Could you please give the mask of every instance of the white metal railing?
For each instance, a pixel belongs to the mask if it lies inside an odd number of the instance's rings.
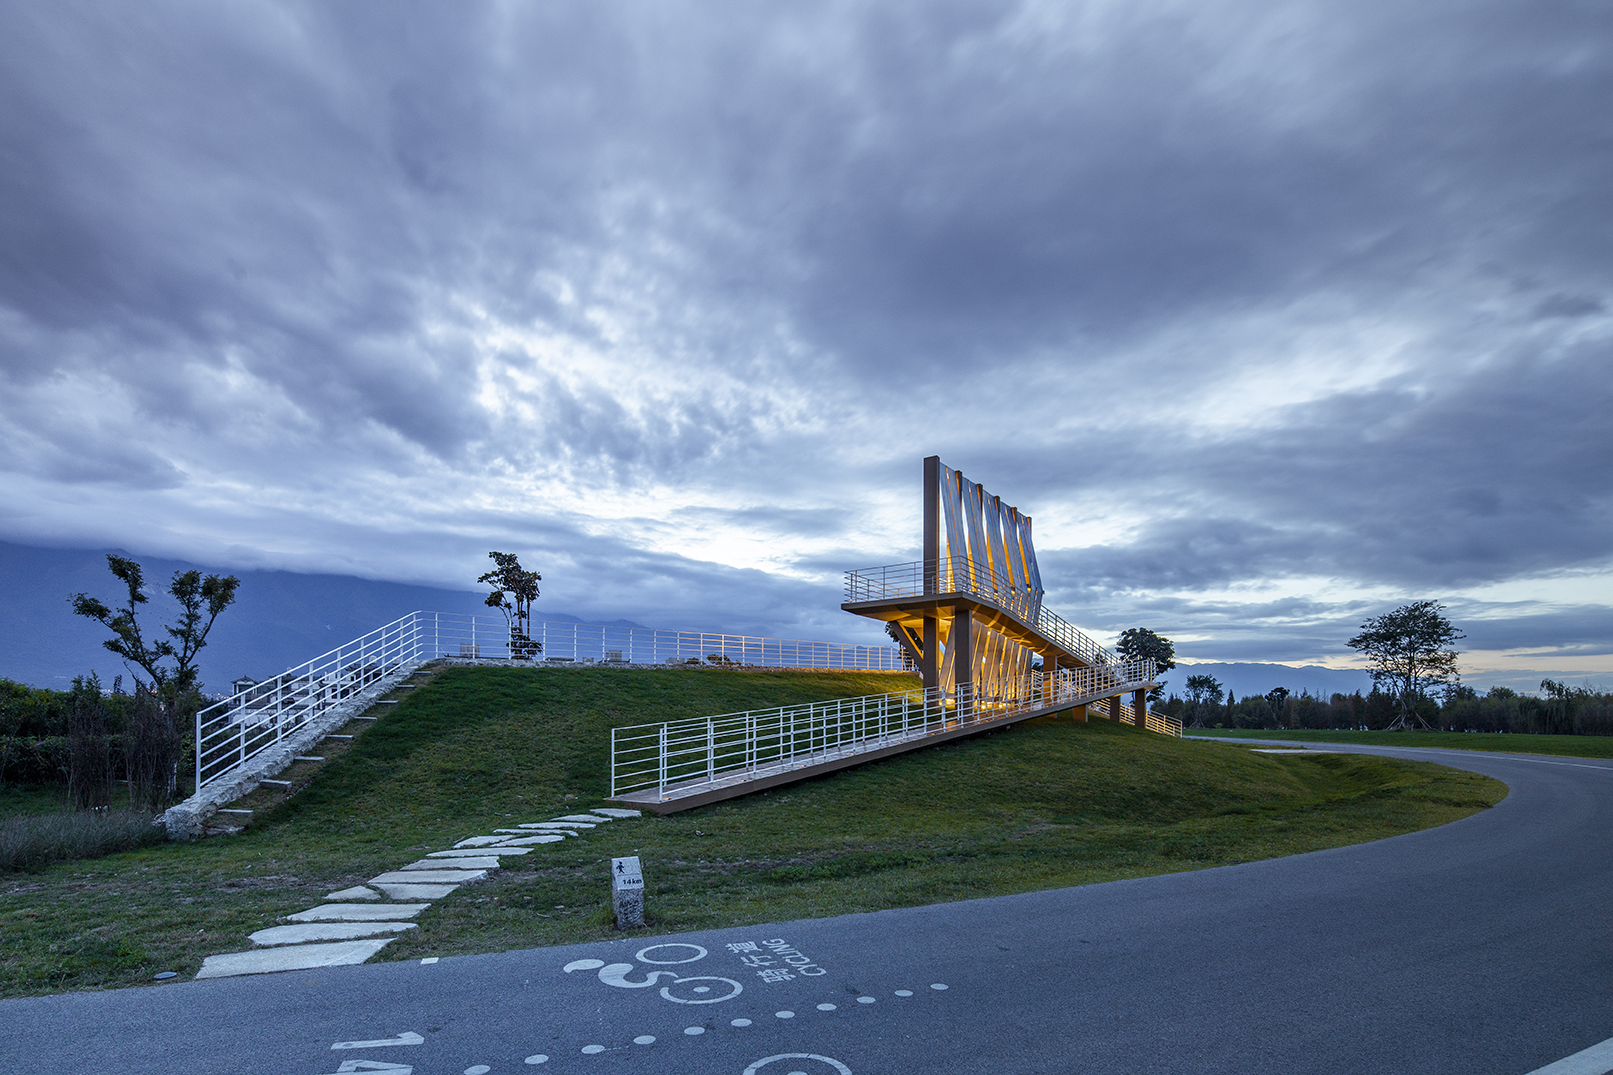
[[[845,603],[854,603],[956,593],[970,595],[1017,618],[1046,639],[1089,664],[1113,664],[1119,657],[1042,605],[1042,592],[1015,585],[1008,577],[979,562],[961,556],[849,571],[845,573]]]
[[[530,642],[513,638],[504,618],[417,611],[200,711],[196,718],[195,778],[197,791],[280,744],[337,706],[352,705],[385,692],[425,662],[438,659],[514,660],[527,667],[539,664],[670,665],[732,665],[828,669],[900,671],[912,668],[905,652],[895,647],[850,645],[826,642],[547,621],[532,624]],[[532,641],[542,648],[528,659]]]
[[[613,729],[611,739],[611,796],[616,797],[653,790],[656,799],[666,801],[669,789],[684,793],[738,783],[904,743],[914,743],[936,733],[995,721],[1027,711],[1071,706],[1153,685],[1154,662],[1150,660],[1059,671],[1049,678],[1035,671],[987,695],[966,682],[955,693],[934,687]],[[1180,736],[1180,722],[1163,723],[1151,714],[1147,728]]]

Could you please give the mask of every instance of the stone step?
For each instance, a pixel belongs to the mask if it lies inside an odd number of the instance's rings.
[[[434,900],[443,898],[455,891],[460,886],[456,884],[440,883],[379,883],[375,885],[389,898],[401,900]]]
[[[299,922],[334,921],[393,921],[413,918],[428,907],[429,903],[372,904],[330,903],[286,916],[288,921]]]
[[[428,858],[421,859],[401,867],[404,872],[425,870],[438,871],[448,868],[471,870],[476,869],[499,869],[500,863],[496,856],[475,857],[466,857],[459,858],[449,863]]]
[[[292,782],[282,780],[264,778],[260,780],[260,784],[289,788]]]
[[[249,938],[255,945],[266,947],[322,941],[344,940],[399,933],[405,930],[417,928],[414,922],[375,922],[365,923],[331,922],[276,926],[253,932]]]
[[[484,880],[488,871],[484,869],[456,869],[446,868],[441,864],[434,864],[437,868],[429,870],[407,870],[391,871],[370,879],[369,884],[461,884]]]
[[[350,740],[354,738],[354,736],[350,734],[331,734],[326,736],[326,738],[344,740]]]
[[[297,945],[214,955],[206,958],[195,978],[200,979],[357,964],[365,962],[395,938],[387,938]]]
[[[532,852],[532,847],[513,847],[506,845],[496,845],[483,848],[472,847],[434,852],[427,855],[427,859],[459,859],[486,856],[513,855],[523,855]]]
[[[566,815],[550,819],[553,822],[569,822],[596,825],[610,821],[609,817],[602,817],[590,815]]]
[[[591,813],[619,819],[642,817],[642,812],[636,810],[612,808],[592,808]]]
[[[293,762],[322,762],[326,760],[323,756],[294,756]]]
[[[326,899],[330,901],[368,900],[379,899],[379,893],[364,886],[356,886],[328,894]]]

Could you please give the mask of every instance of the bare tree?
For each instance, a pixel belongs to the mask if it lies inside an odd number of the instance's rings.
[[[167,592],[182,606],[178,626],[164,626],[169,638],[147,644],[138,620],[138,606],[148,603],[141,564],[131,559],[108,554],[109,569],[127,588],[127,605],[114,611],[97,599],[80,592],[70,597],[74,613],[96,620],[113,632],[114,638],[103,640],[103,647],[145,671],[164,703],[170,705],[180,696],[196,688],[198,671],[195,662],[218,615],[233,602],[240,581],[234,576],[209,575],[204,578],[198,571],[174,572]],[[163,661],[173,661],[170,668]]]
[[[1349,640],[1346,645],[1361,652],[1371,663],[1370,672],[1376,686],[1387,685],[1387,693],[1398,697],[1399,714],[1389,727],[1393,729],[1410,729],[1415,722],[1427,728],[1427,722],[1416,715],[1415,707],[1431,687],[1450,684],[1456,677],[1459,652],[1452,647],[1454,642],[1465,637],[1444,614],[1444,606],[1424,599],[1363,622],[1361,633]]]
[[[505,615],[509,629],[510,657],[516,659],[530,659],[542,650],[542,645],[530,637],[531,604],[539,595],[538,583],[542,577],[540,573],[523,569],[516,554],[491,551],[488,555],[497,565],[495,569],[480,576],[477,581],[491,585],[492,591],[484,601],[487,606],[500,609]]]

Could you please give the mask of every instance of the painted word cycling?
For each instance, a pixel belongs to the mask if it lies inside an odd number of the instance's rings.
[[[794,973],[803,976],[820,976],[827,973],[826,969],[817,964],[783,939],[771,939],[758,942],[751,941],[731,943],[725,945],[730,951],[740,956],[740,961],[746,966],[757,970],[758,976],[767,982],[789,981]],[[781,962],[786,966],[775,966]]]

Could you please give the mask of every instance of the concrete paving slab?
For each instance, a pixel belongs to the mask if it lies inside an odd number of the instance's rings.
[[[434,870],[403,870],[387,872],[370,880],[370,885],[385,884],[460,884],[473,882],[485,879],[487,870],[477,869],[436,869]]]
[[[496,856],[458,858],[452,864],[427,858],[416,861],[399,868],[403,871],[419,871],[423,870],[440,871],[450,866],[456,869],[498,869],[500,865],[499,860]]]
[[[288,921],[299,922],[334,921],[378,921],[397,920],[413,918],[427,907],[427,903],[373,904],[334,903],[321,905],[305,911],[286,916]]]
[[[519,838],[501,838],[506,841],[496,846],[501,847],[515,847],[530,846],[561,841],[568,837],[574,837],[578,834],[573,832],[561,833],[555,832]]]
[[[363,886],[356,886],[328,894],[326,899],[338,901],[355,900],[374,900],[380,898],[379,893]]]
[[[598,824],[610,820],[607,818],[602,818],[597,816],[589,815],[565,815],[550,819],[553,822],[569,822]]]
[[[222,954],[206,957],[196,979],[223,977],[363,963],[395,938],[360,940],[323,944],[309,944]]]
[[[458,858],[470,858],[486,856],[515,855],[522,855],[530,853],[533,848],[527,847],[514,847],[507,845],[496,845],[483,848],[467,848],[453,849],[430,853],[427,858],[443,859]]]
[[[335,941],[398,933],[408,929],[416,928],[416,924],[407,922],[374,922],[362,923],[335,922],[331,923],[313,923],[271,927],[252,933],[250,937],[254,944],[261,946],[272,946],[306,943],[312,941]]]
[[[418,899],[431,900],[440,899],[452,893],[460,886],[456,884],[424,884],[403,883],[399,884],[385,884],[377,885],[392,899]]]
[[[620,819],[641,817],[643,812],[629,809],[611,808],[591,808],[590,813]]]
[[[575,835],[579,829],[593,827],[574,822],[543,822],[524,824],[513,830],[494,830],[501,832],[536,831],[560,831]]]
[[[504,842],[505,837],[489,835],[475,836],[459,841],[452,846],[456,849],[475,848],[487,846]]]

